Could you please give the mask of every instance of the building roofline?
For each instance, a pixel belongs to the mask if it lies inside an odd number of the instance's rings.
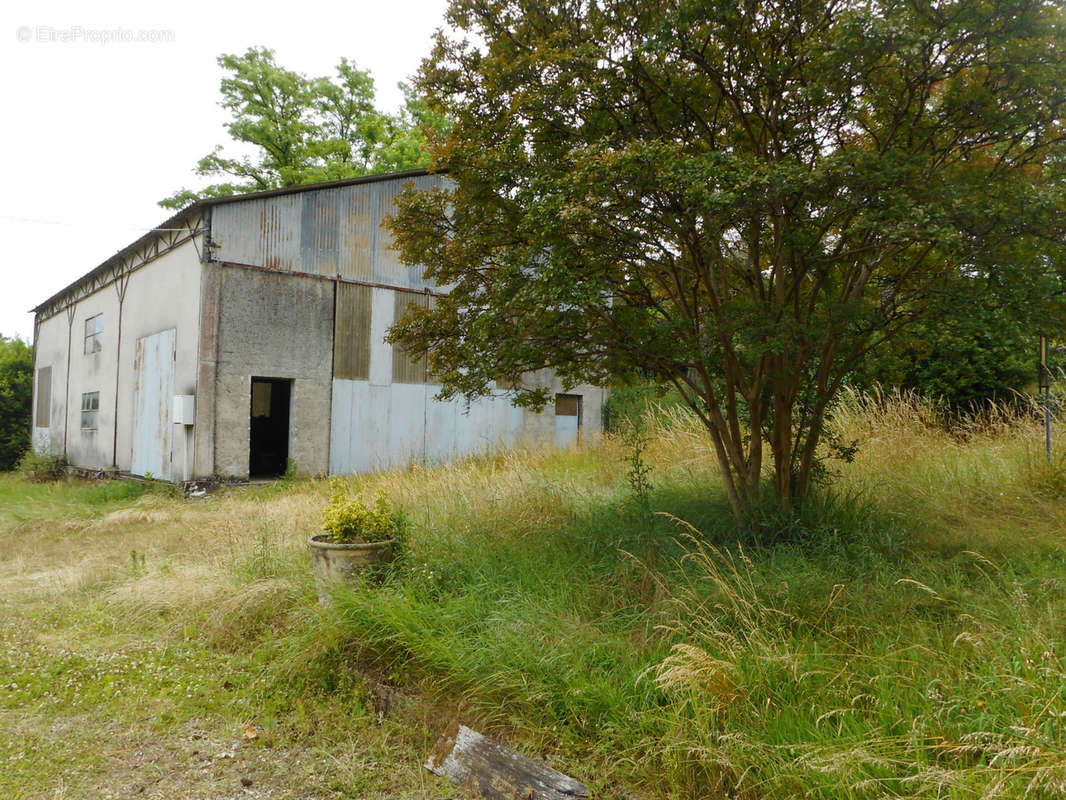
[[[83,284],[106,272],[115,264],[149,242],[161,232],[174,226],[190,216],[192,212],[204,206],[201,200],[191,204],[167,219],[109,257],[99,265],[81,276],[32,309],[35,314],[59,301],[66,295],[71,293]]]
[[[424,168],[363,176],[324,182],[307,184],[220,197],[204,198],[196,200],[109,257],[99,265],[60,290],[31,310],[34,315],[53,305],[85,283],[106,272],[124,258],[142,247],[161,232],[173,227],[194,213],[216,205],[294,194],[302,192],[421,177],[432,174],[443,174],[445,170],[431,171]]]
[[[431,171],[425,167],[402,171],[367,175],[324,182],[296,185],[282,188],[201,199],[192,204],[187,209],[199,205],[217,205],[234,202],[294,194],[307,191],[336,188],[394,180],[400,180],[426,176],[432,174],[444,174],[445,170]]]

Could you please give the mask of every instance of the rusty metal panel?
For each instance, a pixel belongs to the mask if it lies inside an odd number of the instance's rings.
[[[300,264],[298,271],[313,274],[333,276],[338,273],[338,245],[339,221],[342,216],[339,207],[346,197],[339,188],[326,190],[310,191],[303,194],[300,241]]]
[[[341,219],[340,240],[339,272],[342,277],[353,280],[371,281],[373,277],[373,253],[377,244],[379,221],[373,202],[374,196],[363,187],[352,186],[345,193],[346,201]]]
[[[376,214],[377,235],[374,252],[374,281],[397,286],[418,288],[418,280],[412,280],[412,271],[401,263],[390,232],[384,225],[385,218],[395,210],[395,201],[403,189],[405,182],[384,182],[374,185],[374,207]]]
[[[36,406],[35,423],[36,427],[45,428],[50,427],[52,367],[48,366],[37,369],[37,383]]]
[[[371,344],[370,345],[372,287],[339,282],[337,288],[334,341],[334,356],[333,375],[334,379],[369,380]]]
[[[302,191],[288,194],[223,203],[212,209],[213,260],[325,276],[340,275],[344,278],[412,289],[432,287],[434,283],[425,281],[418,271],[402,264],[384,220],[394,212],[396,199],[409,182],[425,190],[441,185],[445,179],[438,176],[407,176],[396,179]]]
[[[410,359],[399,345],[393,345],[393,366],[392,377],[393,383],[414,384],[425,384],[427,375],[427,362],[425,356],[417,359]],[[427,308],[428,296],[422,293],[396,291],[394,295],[395,301],[395,313],[394,318],[397,322],[401,320],[411,306]]]
[[[303,195],[296,194],[229,203],[215,207],[212,213],[212,229],[213,259],[218,261],[259,266],[282,271],[300,271],[300,239],[303,208]]]
[[[373,281],[395,286],[417,289],[435,286],[434,282],[424,280],[419,270],[408,267],[401,262],[391,234],[384,223],[386,218],[395,212],[395,202],[408,184],[413,183],[417,189],[426,190],[439,186],[445,179],[435,175],[429,175],[384,182],[370,186],[353,188],[373,189],[372,206],[374,218],[372,226],[376,232],[373,250]]]
[[[172,433],[171,400],[174,393],[174,370],[176,329],[169,329],[156,334],[138,339],[135,360],[134,406],[133,411],[131,472],[138,475],[150,475],[165,480],[171,480]]]

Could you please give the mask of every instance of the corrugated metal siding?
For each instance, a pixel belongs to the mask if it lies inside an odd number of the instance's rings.
[[[447,179],[440,176],[419,176],[380,181],[221,204],[212,209],[213,260],[258,266],[279,270],[331,276],[414,289],[433,288],[434,284],[401,263],[390,233],[381,226],[385,218],[394,212],[394,202],[407,184],[413,182],[418,188],[427,189],[441,185]]]
[[[303,202],[302,195],[290,195],[278,197],[257,199],[221,205],[212,210],[212,243],[215,247],[214,258],[219,261],[253,265],[284,271],[301,271],[300,240]]]
[[[327,276],[335,276],[339,271],[338,251],[340,207],[347,199],[340,189],[313,191],[302,194],[303,203],[301,219],[300,258],[302,267],[299,271]]]
[[[408,358],[403,349],[398,345],[393,345],[392,351],[393,355],[392,383],[415,384],[425,384],[427,375],[427,360],[425,356],[415,359]],[[429,296],[424,294],[396,291],[395,296],[395,306],[394,318],[398,323],[412,306],[427,308]]]
[[[371,309],[372,287],[343,283],[338,283],[335,322],[333,375],[335,379],[369,380],[370,359]]]
[[[512,406],[508,397],[501,393],[470,403],[460,399],[441,401],[433,400],[434,387],[409,385],[374,386],[364,381],[334,380],[329,471],[334,474],[361,473],[404,466],[412,461],[443,462],[466,455],[514,445],[523,434],[525,410]]]
[[[341,246],[339,263],[341,276],[351,280],[371,281],[373,277],[373,258],[379,233],[378,216],[375,206],[375,195],[367,191],[351,191],[346,193],[345,215],[342,219],[341,234]]]

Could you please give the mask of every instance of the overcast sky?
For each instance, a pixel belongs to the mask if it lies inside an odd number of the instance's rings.
[[[282,4],[206,2],[202,0],[160,6],[141,2],[8,2],[0,10],[0,75],[4,113],[0,133],[4,190],[0,195],[0,240],[3,244],[3,288],[0,292],[0,334],[32,339],[33,317],[29,310],[171,215],[156,203],[179,187],[203,185],[191,172],[198,159],[228,139],[222,127],[227,118],[218,105],[221,71],[215,60],[220,53],[242,53],[251,45],[274,48],[280,65],[311,75],[328,75],[343,55],[374,75],[381,109],[395,110],[403,99],[395,84],[411,76],[429,50],[432,33],[442,24],[446,0],[353,1],[340,4],[310,0]]]

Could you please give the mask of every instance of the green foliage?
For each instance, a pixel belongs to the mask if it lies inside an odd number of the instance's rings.
[[[0,336],[0,472],[13,469],[30,444],[33,382],[33,359],[32,348],[20,339]]]
[[[428,166],[427,137],[447,127],[444,117],[428,110],[422,100],[404,84],[405,104],[397,115],[379,112],[374,106],[375,90],[371,75],[343,57],[332,76],[311,78],[278,65],[271,49],[251,48],[243,55],[223,54],[217,61],[227,74],[221,82],[222,105],[232,116],[226,127],[233,141],[252,154],[229,156],[222,145],[200,160],[195,171],[200,177],[227,179],[200,190],[182,189],[159,203],[164,207],[178,209],[201,197],[215,197],[348,178],[373,173]]]
[[[434,155],[453,183],[402,197],[392,228],[404,261],[454,289],[433,308],[410,315],[392,328],[390,338],[416,355],[428,354],[446,396],[476,396],[542,368],[553,367],[565,383],[595,382],[638,373],[681,392],[711,433],[733,512],[763,502],[763,458],[773,463],[772,493],[782,507],[802,502],[813,484],[828,407],[866,353],[923,319],[935,321],[944,308],[973,301],[975,280],[1002,298],[1060,320],[1066,227],[1062,112],[1066,99],[1066,31],[1061,4],[1024,2],[940,4],[931,0],[874,6],[857,0],[802,3],[669,1],[644,5],[454,0],[450,13],[453,32],[442,31],[417,85],[454,124]],[[535,407],[545,403],[547,391],[533,384],[517,401]]]
[[[28,448],[18,462],[17,469],[28,481],[45,483],[60,480],[66,476],[67,461],[60,455],[49,453],[38,452]]]
[[[647,414],[661,415],[661,412],[685,406],[682,396],[675,390],[669,389],[652,381],[642,380],[641,381],[619,382],[611,386],[609,395],[604,407],[604,429],[612,433],[624,433],[634,426],[641,427],[644,423],[644,419]]]
[[[974,405],[1008,401],[1018,393],[1032,388],[1036,384],[1038,340],[1041,328],[1061,330],[1060,326],[1040,313],[1040,309],[1001,305],[993,294],[974,285],[968,299],[963,298],[931,319],[922,319],[867,358],[850,379],[855,386],[866,388],[878,385],[887,388],[916,391],[925,397],[942,399],[950,408],[965,412]],[[1061,355],[1052,348],[1052,371],[1061,368]]]
[[[299,474],[298,466],[296,461],[290,457],[286,462],[286,469],[281,478],[284,483],[292,483],[298,478]]]
[[[331,500],[323,514],[323,529],[329,534],[331,541],[342,543],[362,542],[366,543],[381,542],[402,536],[403,520],[402,515],[392,510],[384,491],[378,491],[372,506],[368,505],[359,497],[349,497],[340,482],[334,482]]]
[[[650,510],[651,494],[653,487],[650,478],[652,468],[645,459],[645,454],[648,444],[648,435],[641,427],[633,426],[624,435],[624,441],[627,449],[626,458],[627,469],[625,475],[627,481],[638,505],[645,510]]]

